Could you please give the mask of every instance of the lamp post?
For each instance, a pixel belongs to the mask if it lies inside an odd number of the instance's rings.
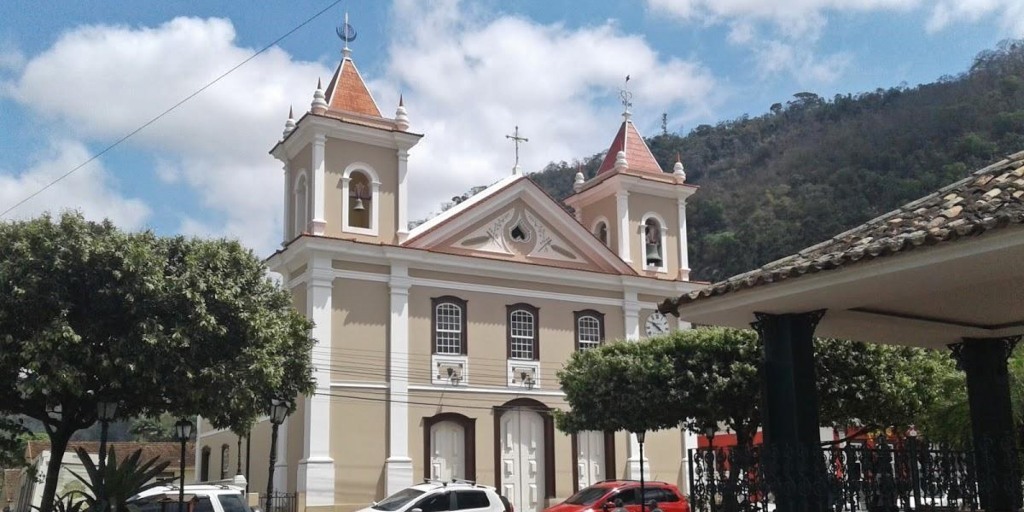
[[[270,512],[272,500],[274,471],[276,462],[276,449],[278,429],[289,413],[291,408],[291,402],[281,399],[273,399],[270,413],[270,420],[272,424],[268,474],[266,502],[265,512]]]
[[[910,465],[911,479],[911,483],[913,491],[914,505],[915,509],[921,508],[920,493],[920,479],[918,469],[918,455],[917,438],[919,434],[914,425],[910,425],[906,435],[908,439],[908,460]]]
[[[99,462],[100,486],[98,490],[96,498],[102,500],[106,500],[105,476],[107,457],[106,448],[109,424],[114,418],[116,414],[118,403],[114,402],[101,401],[97,403],[97,417],[101,424],[101,428],[99,454]]]
[[[640,480],[640,494],[639,498],[640,504],[640,512],[645,512],[645,466],[644,453],[645,431],[641,431],[635,433],[639,446]]]
[[[175,436],[181,442],[180,463],[179,507],[178,508],[179,512],[184,512],[185,459],[186,453],[186,445],[191,436],[193,427],[192,422],[185,418],[181,418],[175,424]]]

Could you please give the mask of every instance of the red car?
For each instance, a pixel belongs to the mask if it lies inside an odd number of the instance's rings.
[[[563,502],[547,509],[543,512],[617,512],[620,506],[628,512],[640,512],[640,482],[635,480],[606,480],[581,490]],[[645,512],[652,512],[650,505],[653,500],[662,512],[689,512],[689,505],[685,498],[675,485],[663,482],[654,481],[644,483]]]

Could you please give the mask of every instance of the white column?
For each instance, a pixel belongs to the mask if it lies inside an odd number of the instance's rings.
[[[688,280],[690,270],[688,262],[688,244],[687,235],[686,212],[686,203],[685,199],[681,197],[677,199],[679,232],[678,236],[679,244],[679,279],[684,280]]]
[[[312,171],[313,175],[311,192],[313,204],[313,214],[311,230],[313,235],[324,235],[326,225],[325,214],[325,202],[326,198],[325,181],[325,149],[326,135],[317,133],[315,136],[312,146]]]
[[[397,150],[398,166],[397,218],[397,232],[398,242],[402,243],[407,239],[409,231],[408,224],[408,203],[407,182],[408,150],[401,148]]]
[[[388,457],[385,462],[385,495],[390,495],[413,484],[413,464],[409,454],[408,380],[409,372],[409,331],[408,298],[411,281],[408,275],[408,268],[403,265],[392,265],[390,283],[390,333],[389,370],[390,377],[389,388],[389,415],[388,420],[389,432]]]
[[[329,364],[314,364],[314,375],[316,386],[314,396],[306,398],[303,430],[303,459],[299,462],[298,491],[306,493],[306,506],[334,506],[335,468],[330,449],[331,419],[330,379],[331,369]],[[332,312],[333,272],[330,259],[314,255],[309,262],[309,279],[307,283],[307,317],[315,323],[311,334],[317,341],[316,351],[319,355],[316,360],[330,360],[332,352]]]
[[[629,341],[638,341],[640,338],[640,329],[639,316],[640,306],[638,300],[637,292],[627,290],[624,294],[623,306],[624,314],[625,338]],[[634,434],[629,434],[629,443],[627,457],[628,474],[626,478],[638,480],[640,476],[641,466],[639,442]],[[646,455],[643,462],[645,472],[645,476],[650,472],[647,463],[647,459]]]
[[[632,261],[630,252],[630,236],[628,202],[629,193],[626,191],[618,191],[616,194],[616,207],[619,226],[618,233],[619,237],[618,246],[619,257],[624,261],[628,263]]]
[[[283,166],[284,175],[283,200],[282,206],[283,210],[283,218],[282,247],[291,239],[290,232],[294,223],[290,218],[294,211],[294,208],[290,206],[292,191],[289,181],[290,175],[289,163],[285,163]]]
[[[205,444],[202,440],[201,442],[203,417],[197,414],[195,428],[195,439],[193,475],[192,482],[197,484],[201,475],[201,458],[202,448]]]
[[[288,486],[288,474],[289,470],[288,463],[288,427],[291,419],[289,416],[279,427],[276,448],[276,459],[274,473],[274,490],[278,493],[285,493],[289,491]]]

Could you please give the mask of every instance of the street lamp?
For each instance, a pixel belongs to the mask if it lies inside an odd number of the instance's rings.
[[[645,512],[645,474],[644,453],[645,431],[641,431],[635,433],[639,445],[640,481],[640,494],[639,498],[640,504],[640,512]]]
[[[118,403],[114,402],[101,401],[97,403],[97,417],[101,424],[101,428],[99,454],[99,463],[100,485],[97,494],[98,499],[103,500],[106,498],[105,475],[107,458],[106,451],[109,423],[113,420],[116,414]]]
[[[184,496],[185,474],[185,467],[186,445],[191,437],[193,426],[192,422],[185,418],[181,418],[175,424],[175,436],[181,444],[180,461],[180,475],[179,498],[179,512],[184,512]]]
[[[270,414],[270,420],[272,424],[270,453],[269,458],[266,504],[265,512],[270,512],[271,508],[273,488],[273,481],[276,458],[276,449],[278,429],[290,412],[292,405],[290,401],[282,399],[273,399]]]

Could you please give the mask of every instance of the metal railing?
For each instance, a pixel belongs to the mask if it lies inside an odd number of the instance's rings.
[[[270,510],[264,511],[265,512],[297,512],[297,495],[294,493],[274,493],[270,495]],[[259,502],[262,504],[267,503],[264,495]]]
[[[723,512],[774,511],[778,496],[792,496],[813,503],[815,509],[839,512],[867,511],[874,512],[941,510],[946,511],[979,510],[978,477],[972,452],[911,443],[895,447],[880,439],[871,446],[851,443],[844,447],[825,447],[814,449],[753,447],[703,448],[689,450],[690,510],[704,512]],[[796,468],[816,468],[801,471]]]

